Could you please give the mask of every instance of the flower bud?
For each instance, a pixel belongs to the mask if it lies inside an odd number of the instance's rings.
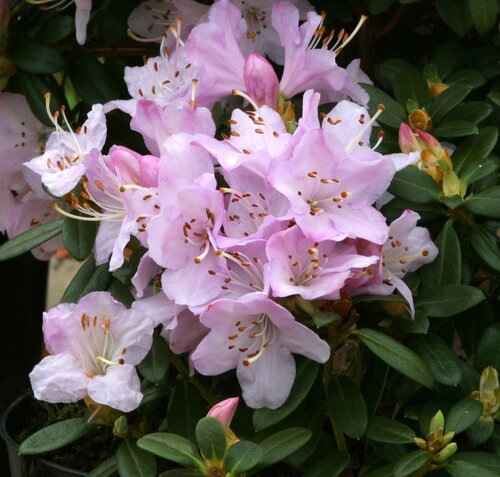
[[[415,134],[409,125],[405,123],[401,123],[399,130],[399,145],[402,152],[406,154],[417,151],[421,152],[422,148]]]
[[[442,412],[440,411],[439,410],[431,420],[430,425],[430,434],[434,434],[436,436],[440,434],[442,435],[442,432],[444,428],[444,416]]]
[[[457,449],[457,444],[453,442],[454,443],[450,443],[440,451],[439,452],[434,454],[433,457],[433,461],[438,464],[445,462],[447,460],[456,453]]]
[[[209,411],[207,415],[215,418],[221,422],[225,429],[229,429],[232,420],[238,405],[239,401],[238,396],[233,398],[229,398],[220,402],[212,407]]]
[[[471,396],[475,399],[480,400],[483,406],[483,417],[491,416],[495,419],[499,413],[500,415],[500,387],[497,369],[491,367],[486,367],[481,374],[479,392],[474,392]]]
[[[244,67],[243,74],[246,91],[249,95],[259,106],[264,105],[270,106],[271,108],[276,109],[278,104],[279,94],[279,81],[271,64],[264,58],[258,54],[252,53],[246,60]]]
[[[466,191],[466,186],[463,185],[455,172],[451,170],[447,170],[444,174],[443,181],[443,185],[442,187],[444,195],[447,196],[459,195],[463,197]]]
[[[411,112],[408,118],[408,122],[413,129],[419,129],[425,131],[430,131],[432,128],[432,122],[430,117],[428,113],[424,110],[420,109],[416,109]]]
[[[438,83],[436,84],[432,84],[429,88],[430,93],[432,98],[434,99],[438,96],[444,91],[449,88],[449,86],[443,83]]]

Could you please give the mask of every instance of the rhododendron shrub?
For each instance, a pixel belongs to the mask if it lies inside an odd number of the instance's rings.
[[[488,475],[498,466],[498,328],[499,214],[495,119],[487,119],[499,103],[496,82],[488,91],[489,102],[481,100],[482,87],[500,74],[494,66],[477,71],[449,42],[426,54],[421,71],[404,59],[369,59],[370,37],[381,38],[396,26],[405,7],[393,16],[386,29],[377,30],[377,13],[392,15],[395,2],[367,2],[368,9],[321,11],[321,2],[254,0],[158,0],[115,2],[29,0],[16,4],[1,23],[16,72],[0,95],[0,227],[11,239],[0,247],[0,261],[30,250],[45,261],[63,246],[82,265],[57,306],[42,315],[46,354],[29,375],[35,399],[52,404],[63,403],[85,417],[63,423],[72,431],[57,439],[58,422],[37,431],[19,447],[22,454],[54,450],[90,432],[110,442],[104,461],[84,464],[90,476],[118,474],[122,477],[191,475],[222,476],[269,475],[420,476],[436,471],[436,475]],[[483,19],[497,13],[471,11],[475,30],[485,35],[493,25]],[[454,28],[458,21],[436,4],[444,22]],[[40,41],[43,55],[30,61],[34,39]],[[15,44],[24,25],[27,39]],[[463,101],[475,87],[474,101]],[[343,23],[336,33],[331,23]]]

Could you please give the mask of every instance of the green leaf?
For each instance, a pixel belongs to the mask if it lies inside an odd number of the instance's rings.
[[[333,323],[334,322],[339,321],[343,318],[338,314],[333,312],[318,312],[318,313],[313,314],[312,319],[317,328],[319,328],[323,326],[327,326]]]
[[[112,276],[110,281],[107,287],[107,291],[109,291],[115,300],[116,300],[123,304],[128,308],[130,308],[135,299],[129,288],[122,282],[118,279],[116,277]]]
[[[400,104],[387,94],[374,86],[366,84],[360,84],[370,96],[369,105],[369,109],[371,116],[376,112],[379,104],[384,104],[385,109],[378,119],[379,123],[395,128],[399,128],[400,124],[406,120],[406,114],[404,109]]]
[[[421,288],[424,289],[434,288],[441,285],[456,284],[461,284],[462,272],[461,267],[462,263],[460,242],[453,226],[453,221],[449,220],[445,224],[441,232],[435,240],[435,244],[438,248],[439,252],[435,260],[431,263],[423,267],[419,272],[421,280]]]
[[[223,426],[219,420],[213,417],[203,417],[198,423],[195,431],[197,444],[202,454],[206,460],[217,461],[222,461],[225,455],[227,442],[225,430]]]
[[[82,290],[89,282],[93,277],[97,270],[94,259],[95,258],[91,257],[82,265],[66,289],[61,299],[61,303],[76,303],[82,295]],[[106,287],[107,283],[106,284],[103,289]]]
[[[453,477],[498,477],[498,470],[491,470],[484,466],[471,462],[462,459],[462,454],[458,454],[447,461],[446,468],[447,472]]]
[[[103,462],[87,474],[86,477],[110,477],[116,473],[117,469],[117,462],[116,455],[114,455]]]
[[[256,466],[261,460],[263,453],[261,448],[253,442],[243,440],[235,443],[229,448],[224,459],[224,469],[232,474],[237,474],[246,472]]]
[[[36,41],[24,38],[23,40],[15,42],[13,47],[9,50],[9,56],[18,68],[30,73],[41,74],[49,74],[64,70],[65,66],[64,59],[57,49],[51,47],[40,43]]]
[[[424,385],[425,386],[431,388],[434,382],[433,376],[425,362],[414,352],[396,340],[380,332],[366,328],[353,331],[363,343],[376,355],[385,362],[409,378]]]
[[[479,180],[487,176],[496,172],[499,166],[498,160],[495,156],[490,156],[486,158],[481,158],[475,157],[464,166],[460,175],[460,180],[467,185]]]
[[[46,242],[56,236],[60,234],[64,222],[63,219],[35,226],[16,236],[0,246],[0,261],[4,261],[13,258],[31,250]]]
[[[293,428],[289,428],[278,432],[266,438],[259,443],[259,447],[262,449],[263,453],[259,467],[266,468],[283,460],[288,456],[303,446],[312,436],[312,432],[308,429],[297,427]]]
[[[467,429],[477,421],[481,414],[483,409],[482,405],[479,401],[469,398],[464,398],[453,405],[446,417],[445,424],[445,432],[453,431],[456,435]]]
[[[56,43],[70,35],[73,35],[75,31],[75,19],[68,15],[61,15],[59,14],[48,19],[43,25],[36,37],[36,41],[47,45],[51,45]]]
[[[500,251],[496,234],[483,225],[479,225],[474,228],[470,237],[470,243],[479,256],[492,268],[500,273]]]
[[[391,464],[368,471],[363,477],[393,477],[393,466],[394,465]]]
[[[491,418],[477,420],[474,424],[469,427],[467,431],[470,443],[474,446],[478,446],[483,444],[489,440],[493,433],[495,424],[493,418],[489,417]]]
[[[447,115],[444,119],[444,121],[455,120],[465,120],[470,121],[477,124],[483,120],[491,114],[494,108],[488,103],[484,101],[470,101],[472,102],[463,103],[454,108],[452,112]]]
[[[391,444],[408,444],[412,443],[416,433],[409,427],[404,424],[394,420],[383,417],[375,416],[370,419],[366,434],[366,435],[370,440]]]
[[[72,82],[77,92],[85,103],[90,106],[97,103],[105,103],[119,97],[119,91],[111,75],[100,61],[92,55],[83,51],[76,51],[72,54],[69,66],[69,71]]]
[[[450,86],[457,84],[467,85],[473,88],[477,88],[483,86],[486,82],[486,78],[479,70],[471,68],[467,68],[459,71],[454,72],[447,80],[447,84]],[[470,120],[468,117],[466,120]]]
[[[119,446],[116,457],[117,469],[120,477],[156,477],[156,460],[152,454],[138,447],[135,441],[127,439]]]
[[[91,252],[94,244],[97,232],[97,222],[82,221],[77,219],[67,218],[64,219],[62,230],[62,236],[64,245],[73,258],[79,261],[85,260]]]
[[[495,323],[486,328],[479,341],[476,353],[474,366],[477,370],[481,371],[488,366],[491,366],[500,371],[500,323]]]
[[[392,5],[397,2],[395,1],[397,0],[370,0],[369,5],[370,12],[375,15],[381,13],[386,10]]]
[[[253,424],[256,431],[260,431],[281,421],[292,413],[303,401],[309,392],[317,376],[319,369],[319,365],[308,359],[304,359],[299,362],[297,368],[296,377],[289,396],[284,404],[280,408],[273,410],[263,408],[254,411],[253,418]]]
[[[53,126],[52,122],[47,115],[45,93],[49,92],[51,93],[50,102],[49,101],[51,111],[55,111],[60,109],[62,105],[62,101],[59,97],[58,91],[54,90],[53,85],[48,82],[44,77],[32,74],[22,71],[18,71],[17,74],[22,90],[34,115],[44,124],[52,128]]]
[[[349,454],[342,452],[330,451],[329,455],[328,455],[315,464],[304,473],[302,477],[337,477],[341,476],[343,471],[347,468],[350,460]]]
[[[460,104],[467,95],[472,91],[472,87],[465,85],[457,84],[451,86],[440,94],[431,104],[428,111],[432,119],[433,123],[437,123],[449,112],[456,106]]]
[[[199,471],[190,469],[173,469],[162,473],[159,477],[204,477],[202,476],[206,475]]]
[[[496,23],[497,15],[497,0],[468,0],[470,14],[475,28],[481,35],[491,30]]]
[[[174,389],[169,402],[167,412],[167,419],[169,430],[182,435],[193,441],[195,438],[195,429],[198,421],[206,415],[206,403],[196,388],[190,382],[185,381],[177,384]]]
[[[435,202],[439,199],[440,191],[436,183],[429,175],[415,167],[407,167],[396,173],[388,189],[390,193],[407,200],[418,203],[426,203]]]
[[[500,218],[500,185],[496,185],[478,194],[469,196],[465,201],[465,207],[472,212],[478,215],[494,218]]]
[[[407,477],[412,475],[412,474],[430,463],[432,459],[432,454],[427,451],[423,450],[418,450],[405,455],[394,464],[393,473],[394,477]]]
[[[472,26],[472,21],[469,10],[467,0],[437,0],[436,3],[437,11],[445,23],[453,30],[460,35],[464,35]]]
[[[463,452],[465,453],[456,454],[455,459],[462,461],[466,461],[475,464],[488,468],[491,470],[498,470],[500,467],[500,456],[494,454],[490,452]]]
[[[453,153],[452,158],[454,169],[460,177],[462,168],[467,164],[473,160],[484,159],[490,155],[496,144],[498,136],[498,129],[492,126],[488,126],[480,129],[478,134],[472,137],[466,138]]]
[[[168,347],[164,339],[156,333],[153,337],[153,343],[151,348],[147,355],[137,368],[141,375],[150,382],[157,383],[161,381],[165,376],[168,370],[170,364],[170,360]]]
[[[23,441],[19,449],[20,455],[35,455],[59,449],[73,442],[86,435],[97,426],[93,423],[87,424],[88,417],[79,417],[58,422],[42,429],[36,432]]]
[[[420,310],[416,310],[413,320],[408,317],[397,317],[393,318],[393,322],[396,329],[404,332],[410,334],[425,334],[428,332],[430,324],[427,315]]]
[[[140,438],[137,442],[138,447],[158,456],[170,461],[186,467],[203,470],[204,464],[195,446],[190,441],[183,437],[175,434],[167,433],[152,433]]]
[[[328,387],[328,405],[330,413],[333,418],[345,434],[354,439],[360,439],[364,434],[366,430],[368,422],[366,404],[359,388],[351,379],[345,376],[334,376],[330,381]]]
[[[432,289],[428,289],[419,294],[415,302],[415,306],[427,313],[431,317],[439,318],[452,316],[473,307],[486,298],[480,289],[471,286],[456,284],[452,285],[445,285]]]
[[[428,85],[424,77],[414,66],[409,63],[406,63],[403,68],[399,70],[395,76],[393,86],[395,96],[399,103],[405,105],[407,104],[408,100],[413,100],[422,108],[426,107],[431,102],[431,98]]]
[[[440,125],[432,130],[433,135],[438,138],[450,138],[466,136],[478,134],[478,130],[477,126],[473,122],[461,120],[453,120],[455,121],[441,122]]]
[[[461,380],[462,376],[462,368],[459,360],[454,352],[446,342],[436,335],[429,334],[427,335],[418,335],[413,338],[412,343],[412,347],[426,363],[434,376],[435,381],[445,385],[457,386]]]

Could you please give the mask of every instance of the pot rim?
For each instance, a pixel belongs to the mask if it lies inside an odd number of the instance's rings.
[[[12,437],[8,431],[7,426],[7,420],[14,410],[24,401],[28,399],[36,399],[29,393],[24,393],[13,401],[4,411],[1,416],[0,423],[0,436],[2,437],[6,444],[18,450],[19,449],[19,445]],[[48,467],[61,471],[71,472],[75,475],[84,477],[87,473],[64,466],[43,458],[36,458],[39,462]]]

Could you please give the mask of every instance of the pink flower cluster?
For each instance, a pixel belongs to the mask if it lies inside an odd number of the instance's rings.
[[[18,156],[9,173],[39,193],[37,205],[51,202],[41,186],[60,199],[51,210],[76,219],[75,210],[86,219],[100,221],[94,252],[98,264],[109,262],[111,272],[124,265],[124,249],[133,237],[146,249],[133,280],[136,301],[128,311],[103,291],[89,295],[74,305],[60,305],[44,315],[44,331],[49,355],[30,374],[36,397],[53,402],[77,400],[88,394],[94,401],[128,412],[140,403],[140,384],[133,368],[147,353],[154,327],[162,325],[162,334],[175,354],[189,352],[193,368],[203,375],[217,375],[235,368],[245,402],[252,407],[278,408],[288,397],[295,375],[294,353],[322,363],[328,360],[331,348],[319,335],[295,319],[281,299],[296,296],[315,301],[337,300],[341,293],[389,295],[398,289],[414,314],[411,292],[402,279],[404,275],[433,260],[438,252],[425,229],[416,225],[419,215],[409,210],[390,225],[374,205],[386,191],[396,171],[418,160],[418,153],[384,156],[369,144],[372,127],[383,108],[371,118],[365,107],[368,97],[357,82],[368,81],[354,61],[345,70],[336,64],[336,56],[349,40],[324,34],[323,18],[298,1],[218,1],[208,10],[187,0],[170,2],[149,1],[130,17],[137,35],[145,36],[163,21],[160,54],[141,67],[127,68],[124,76],[132,99],[95,106],[79,130],[64,129],[54,115],[55,128],[38,157]],[[118,144],[103,152],[106,136],[105,113],[117,107],[131,115],[131,128],[141,133],[151,154],[142,155]],[[219,101],[230,118],[224,132],[217,132],[210,108]],[[296,122],[290,100],[302,93],[302,114]],[[167,5],[171,10],[154,21],[147,15]],[[334,101],[338,103],[326,114],[319,114],[318,105]],[[26,126],[32,136],[41,128],[33,120]],[[279,79],[269,60],[284,66]],[[170,11],[186,9],[184,23]],[[161,277],[161,290],[154,294],[151,283]],[[32,150],[39,136],[22,141]],[[24,200],[22,190],[12,201]],[[154,28],[145,27],[152,20]]]

